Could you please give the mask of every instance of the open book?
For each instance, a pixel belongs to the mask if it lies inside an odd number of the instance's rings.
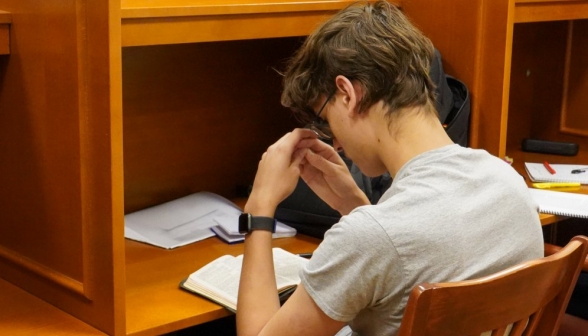
[[[582,194],[536,189],[530,188],[529,190],[534,200],[538,203],[540,212],[571,217],[588,218],[588,195]]]
[[[180,283],[180,287],[186,290],[197,294],[207,298],[223,306],[233,312],[236,312],[238,291],[243,255],[235,256],[226,255],[216,259],[195,272],[190,274],[188,278]],[[279,293],[287,292],[300,283],[299,272],[308,261],[307,259],[291,253],[279,248],[273,248],[274,269],[275,269],[277,288]]]
[[[578,182],[582,184],[588,184],[588,164],[584,165],[560,164],[553,164],[549,165],[555,170],[555,174],[551,174],[546,168],[543,163],[525,163],[525,168],[532,182]],[[585,171],[578,173],[571,173],[574,171]]]

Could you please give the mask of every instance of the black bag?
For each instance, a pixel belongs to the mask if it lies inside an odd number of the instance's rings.
[[[435,56],[431,65],[430,76],[436,86],[436,108],[447,133],[454,142],[464,147],[468,146],[468,141],[470,106],[470,99],[468,90],[464,83],[444,73],[442,66],[440,53],[435,49]],[[322,239],[326,231],[341,218],[340,214],[325,203],[300,179],[293,193],[278,205],[275,215],[276,219],[296,228],[297,232]],[[342,155],[356,183],[366,194],[372,204],[377,203],[381,196],[391,185],[392,179],[388,173],[374,178],[370,178],[362,174],[358,167],[350,160]]]

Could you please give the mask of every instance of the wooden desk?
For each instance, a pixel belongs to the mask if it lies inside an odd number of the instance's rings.
[[[0,175],[3,187],[0,198],[0,273],[3,278],[110,335],[155,334],[199,323],[225,314],[222,309],[198,300],[194,311],[187,308],[198,298],[176,290],[178,280],[211,259],[196,259],[189,251],[201,245],[175,251],[160,251],[134,245],[123,238],[125,213],[205,189],[233,199],[237,186],[248,186],[262,151],[295,124],[279,103],[279,75],[272,69],[289,56],[300,39],[286,37],[307,35],[323,18],[350,4],[349,0],[278,1],[136,0],[74,1],[0,0],[0,20],[2,28],[10,17],[10,56],[0,57],[0,111],[11,111],[0,115]],[[169,308],[176,298],[186,310],[159,310],[153,305]],[[203,254],[211,258],[221,253],[215,246],[207,246],[212,250]],[[306,251],[311,243],[303,242],[296,246]],[[155,296],[160,303],[150,303]]]
[[[126,242],[127,275],[126,280],[126,295],[127,335],[158,335],[206,322],[232,314],[217,304],[198,296],[179,289],[179,283],[190,274],[212,260],[226,254],[238,255],[243,253],[243,244],[228,245],[215,237],[172,250],[167,250],[128,240]],[[299,235],[293,238],[275,239],[273,245],[294,253],[314,252],[320,240],[310,237]]]
[[[293,123],[279,105],[279,77],[270,69],[283,61],[300,42],[295,36],[307,35],[322,18],[352,3],[346,0],[281,1],[209,0],[83,0],[66,2],[59,0],[0,0],[0,9],[10,13],[10,55],[0,57],[0,111],[10,111],[0,114],[0,185],[0,274],[8,281],[110,335],[155,334],[203,322],[226,314],[218,307],[203,301],[192,311],[190,302],[200,299],[175,290],[178,280],[198,267],[190,259],[200,245],[172,252],[143,248],[123,238],[125,213],[206,189],[232,199],[237,185],[250,184],[260,153]],[[515,14],[510,12],[510,0],[483,1],[479,0],[405,1],[401,4],[444,54],[447,71],[466,82],[473,94],[472,144],[498,155],[505,154],[510,67],[511,32]],[[162,307],[172,306],[167,296],[174,297],[188,310],[157,314],[150,298],[158,298]],[[569,62],[571,70],[582,65],[572,57]],[[572,1],[552,1],[550,6],[576,3]],[[210,252],[209,257],[220,254],[213,245]],[[0,13],[0,27],[8,15]],[[573,29],[581,34],[585,29],[581,25]],[[572,43],[570,51],[583,47]],[[566,31],[558,24],[556,33]]]

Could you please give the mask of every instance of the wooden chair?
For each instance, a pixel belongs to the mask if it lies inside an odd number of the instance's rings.
[[[550,256],[526,262],[489,276],[478,279],[449,283],[423,284],[415,287],[410,295],[398,336],[423,336],[427,335],[444,336],[480,335],[485,332],[492,331],[491,335],[505,335],[505,331],[511,328],[509,336],[532,336],[556,335],[560,321],[588,251],[588,237],[576,236],[560,251]]]
[[[560,327],[557,336],[588,336],[588,320],[583,319],[569,314],[564,314],[562,318]],[[549,256],[554,254],[561,250],[562,247],[546,243],[545,246],[545,256]],[[588,257],[586,257],[582,269],[583,272],[588,272]]]

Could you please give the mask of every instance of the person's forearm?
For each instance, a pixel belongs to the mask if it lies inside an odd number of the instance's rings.
[[[345,198],[340,206],[336,210],[343,216],[348,215],[351,211],[360,206],[367,205],[371,204],[365,193],[358,188],[358,192],[352,197]]]
[[[272,245],[272,232],[257,230],[247,235],[244,245],[244,256],[239,289],[237,309],[237,327],[238,335],[242,336],[247,335],[257,335],[280,307],[273,264]],[[246,206],[245,211],[257,216],[264,216],[273,217],[273,211],[256,210]]]

